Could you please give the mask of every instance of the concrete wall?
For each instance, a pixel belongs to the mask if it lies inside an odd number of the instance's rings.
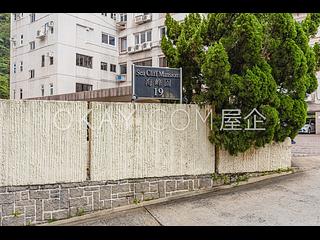
[[[115,180],[154,177],[163,177],[183,175],[200,175],[213,173],[215,164],[214,147],[208,140],[209,126],[202,121],[208,116],[207,110],[196,105],[136,103],[104,103],[92,102],[91,125],[91,149],[87,141],[87,127],[84,121],[88,110],[87,102],[19,101],[11,101],[1,100],[0,108],[0,186],[43,184],[66,182],[79,182],[87,180],[87,168],[90,161],[90,180],[95,181]],[[291,150],[290,139],[283,143],[269,145],[264,148],[250,150],[236,157],[231,156],[225,151],[221,151],[218,168],[220,173],[268,171],[291,166]]]
[[[116,103],[92,103],[92,116],[93,120],[92,145],[91,176],[92,180],[96,181],[103,180],[114,180],[132,178],[157,177],[180,175],[206,174],[214,172],[214,147],[208,140],[209,129],[207,125],[202,122],[200,117],[196,115],[198,110],[204,120],[205,116],[205,110],[196,105],[162,104],[138,104]],[[188,119],[187,114],[189,115],[190,122],[188,125]],[[163,131],[157,130],[165,128]]]
[[[224,150],[220,150],[220,158],[218,166],[218,173],[226,173],[249,172],[255,172],[270,171],[275,170],[280,168],[284,168],[291,167],[291,142],[288,137],[283,143],[275,143],[267,145],[263,148],[255,149],[253,148],[244,153],[237,156],[231,156],[228,152]]]
[[[70,117],[74,119],[81,119],[86,112],[87,102],[62,102],[30,101],[0,101],[0,186],[38,184],[62,182],[81,181],[86,180],[87,150],[86,127],[79,121],[70,121]],[[70,127],[66,130],[59,130],[58,127],[63,128],[67,127],[70,122]],[[70,116],[63,111],[67,111],[72,115]]]

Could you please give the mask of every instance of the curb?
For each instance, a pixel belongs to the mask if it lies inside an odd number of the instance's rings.
[[[292,167],[292,171],[288,172],[276,173],[269,174],[267,175],[249,178],[247,181],[225,185],[217,186],[209,189],[205,189],[184,193],[174,196],[167,197],[143,202],[137,204],[133,204],[115,208],[115,209],[100,210],[96,212],[86,214],[82,216],[76,216],[71,218],[60,220],[50,223],[39,224],[35,226],[74,226],[78,224],[92,220],[96,220],[103,219],[107,215],[114,213],[140,208],[151,205],[173,201],[192,197],[202,195],[208,193],[218,192],[224,190],[236,188],[240,186],[253,184],[259,182],[280,177],[294,174],[303,172],[302,169],[296,167]]]

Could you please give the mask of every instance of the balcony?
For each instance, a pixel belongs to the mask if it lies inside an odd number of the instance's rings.
[[[117,15],[116,22],[117,29],[122,30],[124,30],[126,28],[127,20],[127,16],[125,15]]]

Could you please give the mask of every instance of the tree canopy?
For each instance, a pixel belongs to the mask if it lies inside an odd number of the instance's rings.
[[[294,138],[305,122],[307,111],[307,106],[305,100],[306,95],[312,93],[317,87],[316,71],[320,68],[319,45],[309,46],[309,39],[316,34],[320,21],[320,14],[316,13],[308,14],[305,20],[298,24],[290,13],[253,14],[249,13],[212,13],[205,16],[197,13],[193,13],[186,16],[184,22],[177,22],[167,13],[165,23],[167,30],[167,35],[162,39],[161,46],[170,67],[183,67],[183,91],[187,103],[211,104],[215,115],[212,133],[210,137],[211,142],[226,149],[233,155],[248,150],[251,146],[260,147],[273,141],[283,141],[288,137]],[[255,108],[267,118],[264,123],[265,131],[226,131],[220,130],[223,109],[240,109],[243,117]],[[242,120],[240,126],[245,126],[246,122]]]
[[[10,70],[9,72],[10,66],[10,14],[8,13],[0,13],[0,98],[9,98],[9,78]]]

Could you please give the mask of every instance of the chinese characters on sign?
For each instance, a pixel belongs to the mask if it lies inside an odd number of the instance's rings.
[[[240,109],[223,109],[222,112],[222,122],[220,130],[242,130],[244,129],[240,127],[241,111]],[[255,108],[243,119],[247,121],[247,126],[244,130],[254,131],[265,130],[265,128],[257,127],[257,123],[263,123],[266,118],[261,113],[257,112],[259,111]]]
[[[142,98],[157,99],[180,100],[181,102],[182,96],[182,69],[172,68],[150,67],[133,65],[133,96],[136,98],[144,99]]]

